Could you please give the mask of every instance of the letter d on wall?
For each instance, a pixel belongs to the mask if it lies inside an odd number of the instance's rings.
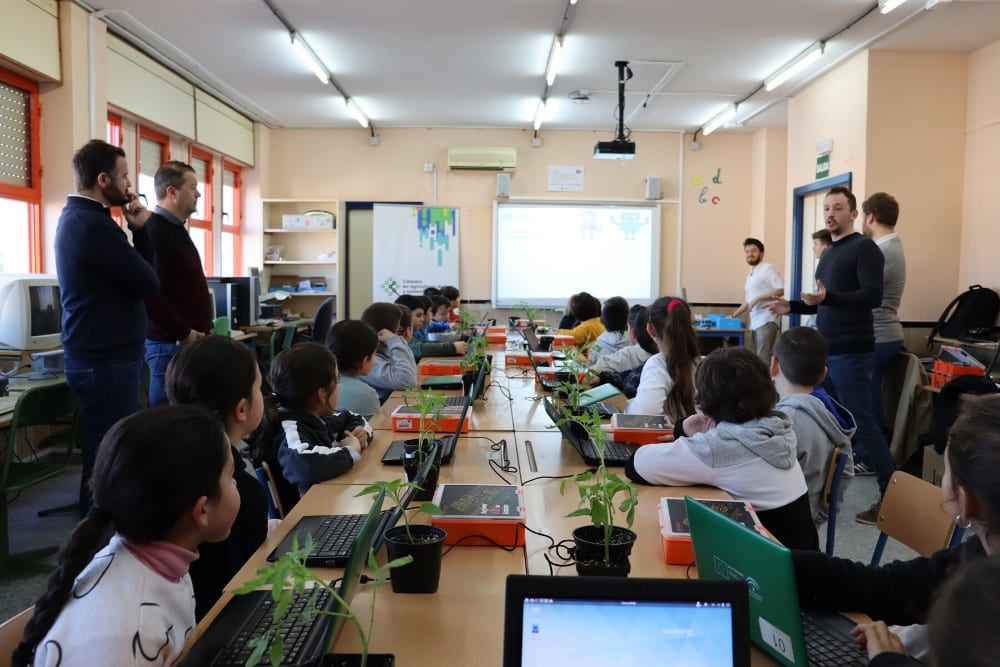
[[[496,196],[499,198],[508,198],[510,195],[510,174],[502,173],[497,175],[497,179]]]

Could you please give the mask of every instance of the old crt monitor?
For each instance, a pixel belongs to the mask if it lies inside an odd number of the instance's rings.
[[[39,350],[55,348],[60,346],[62,312],[59,286],[56,276],[39,274],[31,275],[0,274],[0,347],[22,350]]]

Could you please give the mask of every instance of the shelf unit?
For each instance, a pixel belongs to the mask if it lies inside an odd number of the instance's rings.
[[[340,201],[324,198],[263,198],[262,256],[264,257],[262,275],[263,290],[265,294],[275,286],[274,277],[286,276],[282,283],[297,283],[308,278],[320,278],[325,281],[326,289],[306,292],[293,292],[291,298],[285,302],[285,309],[311,317],[323,299],[338,296],[339,252],[338,226],[341,222]],[[301,214],[313,210],[329,211],[334,214],[334,229],[282,229],[282,215]],[[267,260],[268,249],[274,246],[281,246],[280,260]],[[336,260],[320,259],[320,254],[336,253]]]

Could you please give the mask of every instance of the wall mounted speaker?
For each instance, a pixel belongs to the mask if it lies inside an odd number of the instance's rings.
[[[660,178],[652,176],[645,179],[645,199],[650,200],[658,200],[662,198]]]
[[[496,196],[499,198],[508,198],[510,195],[510,174],[502,173],[497,175],[497,179]]]

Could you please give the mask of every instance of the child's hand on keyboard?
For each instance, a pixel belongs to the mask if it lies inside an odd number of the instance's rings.
[[[339,444],[343,447],[348,447],[353,449],[360,455],[364,448],[360,440],[354,436],[346,432],[345,432],[343,437]]]
[[[906,651],[899,637],[888,629],[883,621],[859,624],[852,631],[852,635],[857,639],[859,649],[866,650],[870,659],[874,659],[875,656],[886,652],[907,655]]]

